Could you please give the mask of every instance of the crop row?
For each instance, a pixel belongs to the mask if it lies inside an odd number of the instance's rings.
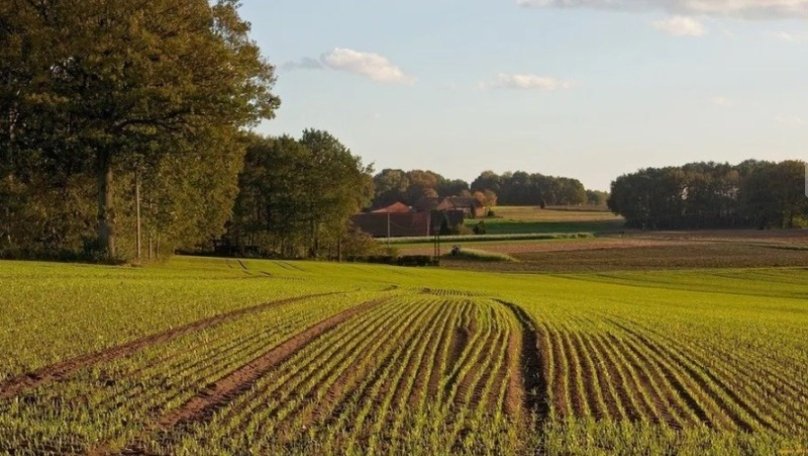
[[[518,368],[518,361],[509,354],[511,337],[518,329],[511,312],[493,301],[418,295],[405,295],[381,304],[355,317],[307,345],[260,379],[249,390],[221,408],[209,418],[158,431],[137,443],[136,447],[151,453],[164,454],[235,453],[247,450],[255,454],[286,453],[305,453],[316,448],[326,453],[386,453],[428,448],[437,453],[485,448],[492,451],[518,448],[519,440],[513,418],[506,411],[510,371]]]
[[[778,320],[777,327],[763,320],[758,323],[761,328],[744,328],[733,320],[741,315],[722,312],[721,308],[703,312],[700,319],[680,319],[664,313],[664,309],[647,306],[628,313],[624,303],[616,302],[611,305],[575,306],[559,309],[530,306],[540,336],[535,348],[543,361],[550,422],[568,422],[572,420],[647,423],[673,429],[707,428],[719,433],[749,433],[785,436],[804,435],[808,430],[808,379],[804,372],[805,351]],[[726,323],[722,326],[712,321],[712,312]],[[765,328],[768,341],[755,332]]]
[[[281,341],[328,316],[352,307],[374,295],[355,293],[349,295],[324,297],[295,302],[192,333],[165,344],[150,346],[134,355],[87,367],[58,382],[42,386],[0,402],[0,451],[14,449],[16,453],[28,449],[33,454],[41,454],[44,449],[51,449],[56,453],[84,452],[99,446],[115,447],[141,433],[146,426],[168,410],[178,407],[208,385],[213,384],[229,372],[245,364]]]

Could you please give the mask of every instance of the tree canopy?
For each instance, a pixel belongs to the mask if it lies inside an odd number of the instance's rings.
[[[364,165],[361,160],[328,132],[307,129],[299,140],[286,136],[275,138],[253,137],[247,153],[244,169],[239,178],[240,191],[227,237],[230,242],[243,252],[247,247],[258,249],[261,254],[272,256],[303,257],[338,256],[341,244],[349,233],[349,217],[370,203],[373,193],[372,168]]]
[[[622,176],[612,183],[611,194],[608,204],[614,212],[625,217],[629,226],[648,229],[667,228],[713,228],[726,227],[789,228],[805,225],[808,220],[808,198],[804,195],[805,163],[800,161],[785,161],[778,163],[749,160],[735,166],[725,163],[692,163],[680,167],[650,168]]]
[[[280,101],[270,92],[274,81],[273,68],[261,58],[258,47],[249,39],[249,25],[238,16],[236,0],[221,0],[212,4],[203,0],[4,0],[0,5],[0,146],[1,241],[0,249],[75,249],[78,242],[104,256],[131,256],[131,249],[120,249],[115,236],[130,217],[133,182],[143,183],[147,224],[164,233],[162,239],[188,242],[218,234],[235,193],[235,177],[244,151],[239,129],[272,116]],[[65,199],[62,205],[47,204],[53,197]],[[91,200],[95,196],[95,215]]]
[[[581,182],[575,179],[560,177],[547,176],[537,173],[531,174],[523,171],[509,172],[499,175],[491,171],[485,171],[471,183],[471,191],[481,191],[490,190],[497,195],[499,205],[575,205],[586,204],[588,200],[585,188]]]

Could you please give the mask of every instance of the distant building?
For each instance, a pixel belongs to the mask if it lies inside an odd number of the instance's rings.
[[[414,209],[418,212],[424,212],[436,210],[440,203],[441,199],[437,197],[428,197],[426,196],[419,199],[414,205]]]
[[[455,197],[449,197],[445,198],[437,205],[436,210],[441,211],[462,211],[467,218],[472,218],[485,217],[488,212],[487,208],[478,200],[472,197],[465,197],[457,196]]]
[[[371,213],[390,213],[403,214],[412,213],[416,212],[415,209],[401,202],[397,202],[393,204],[373,211]]]
[[[376,238],[397,237],[414,237],[431,236],[438,233],[445,233],[455,232],[463,222],[466,214],[462,211],[453,209],[447,210],[434,210],[416,211],[416,209],[399,202],[371,212],[354,215],[351,219],[354,226]]]

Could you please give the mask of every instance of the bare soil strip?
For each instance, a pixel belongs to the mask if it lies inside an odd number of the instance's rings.
[[[531,317],[518,305],[501,300],[496,301],[508,308],[514,315],[521,327],[522,343],[515,346],[522,350],[519,354],[521,370],[513,373],[520,381],[515,385],[513,381],[509,384],[508,400],[508,408],[512,410],[515,405],[514,401],[522,401],[528,414],[535,413],[540,423],[546,421],[549,413],[549,399],[547,395],[547,384],[543,374],[545,370],[540,356],[539,337],[537,327]],[[516,390],[517,385],[521,385],[521,391]]]
[[[213,410],[229,402],[247,390],[261,377],[278,364],[286,360],[303,347],[318,337],[354,316],[384,301],[376,300],[361,304],[324,320],[289,339],[255,359],[230,373],[188,401],[183,406],[164,415],[158,422],[158,426],[164,429],[172,428],[181,422],[192,422],[204,418]]]
[[[235,310],[200,320],[112,347],[93,353],[83,355],[53,364],[34,371],[8,380],[0,384],[0,399],[9,399],[26,391],[46,384],[64,379],[80,369],[97,364],[125,357],[151,346],[167,342],[182,336],[233,320],[242,316],[259,312],[289,303],[331,295],[344,294],[340,292],[332,292],[301,296],[268,302]]]

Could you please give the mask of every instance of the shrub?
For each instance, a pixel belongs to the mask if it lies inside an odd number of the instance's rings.
[[[453,246],[452,250],[449,256],[454,259],[459,259],[475,261],[494,262],[516,262],[517,260],[509,255],[502,253],[473,249],[462,248],[461,246]]]

